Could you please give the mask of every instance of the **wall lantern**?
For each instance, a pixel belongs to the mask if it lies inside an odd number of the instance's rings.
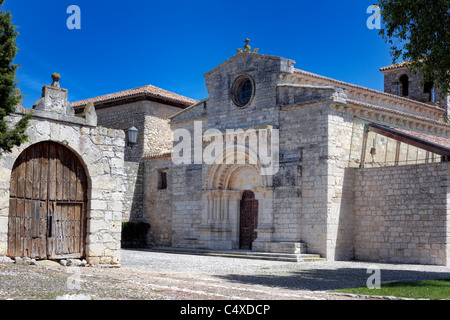
[[[127,134],[127,145],[133,147],[136,143],[137,142],[138,130],[135,126],[132,126],[132,127],[126,130]]]

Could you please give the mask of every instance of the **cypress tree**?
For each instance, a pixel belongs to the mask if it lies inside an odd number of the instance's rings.
[[[25,132],[32,114],[26,115],[20,120],[13,127],[9,127],[6,117],[14,112],[15,106],[21,101],[22,97],[19,90],[16,88],[17,82],[15,82],[17,65],[12,63],[17,53],[16,38],[17,36],[16,27],[12,25],[12,18],[11,14],[0,9],[0,156],[3,152],[10,152],[14,146],[18,146],[22,143],[27,141],[28,138]],[[5,0],[0,0],[0,8],[3,4]]]

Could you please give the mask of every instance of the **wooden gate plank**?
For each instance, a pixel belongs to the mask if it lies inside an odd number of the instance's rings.
[[[16,232],[15,228],[16,222],[16,204],[17,200],[14,198],[10,198],[9,206],[10,216],[9,214],[8,225],[8,256],[13,257],[15,256],[16,252]]]
[[[41,167],[40,171],[41,175],[40,177],[41,183],[40,194],[39,199],[43,200],[43,201],[47,200],[48,188],[49,165],[49,145],[44,143],[43,145],[42,143],[42,150]]]
[[[48,193],[48,199],[51,200],[56,200],[56,152],[56,148],[55,144],[50,144],[49,146],[48,173],[48,189],[47,187]]]

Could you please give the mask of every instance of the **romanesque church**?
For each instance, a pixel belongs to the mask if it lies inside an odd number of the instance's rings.
[[[142,221],[150,225],[146,243],[151,247],[232,250],[300,254],[316,254],[325,259],[450,265],[450,187],[449,183],[450,127],[448,120],[449,97],[443,95],[430,83],[424,84],[420,74],[409,73],[407,63],[381,68],[385,80],[383,92],[332,79],[295,68],[295,61],[281,57],[264,55],[250,48],[247,41],[245,47],[204,75],[209,98],[197,101],[150,85],[70,103],[65,89],[60,89],[58,81],[44,90],[43,97],[34,107],[36,113],[29,131],[31,142],[2,159],[1,185],[3,189],[0,212],[0,255],[57,258],[73,255],[85,257],[94,263],[120,263],[120,221]],[[39,181],[41,189],[27,191],[27,181]],[[61,175],[49,175],[50,166],[61,166]],[[27,111],[18,106],[14,121]],[[51,194],[52,183],[58,191]]]

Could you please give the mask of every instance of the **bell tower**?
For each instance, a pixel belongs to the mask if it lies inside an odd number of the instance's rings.
[[[446,122],[449,122],[450,109],[450,95],[444,95],[441,90],[435,87],[433,82],[424,82],[422,73],[414,73],[409,70],[406,61],[398,64],[382,68],[380,70],[384,75],[384,92],[421,102],[438,106],[446,110],[445,117]]]

